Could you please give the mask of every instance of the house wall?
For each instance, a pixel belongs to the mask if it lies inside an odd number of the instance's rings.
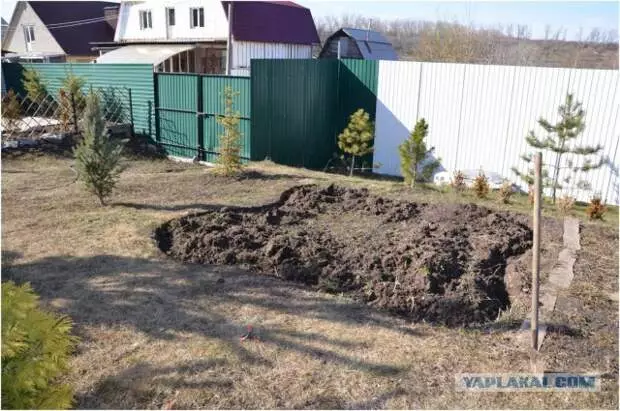
[[[212,40],[226,40],[228,33],[228,23],[221,2],[214,0],[164,0],[166,1],[132,2],[125,2],[121,3],[117,28],[115,34],[115,41],[163,41],[170,40],[174,41],[195,40],[207,41]],[[191,7],[204,7],[205,27],[190,28],[190,11]],[[139,12],[143,10],[151,10],[152,18],[152,29],[140,30]],[[167,33],[166,24],[166,11],[168,7],[175,9],[175,25],[170,33]]]
[[[308,45],[303,45],[279,43],[267,43],[251,42],[233,41],[233,47],[232,58],[233,56],[231,75],[249,76],[250,70],[251,59],[308,59],[312,58],[312,46]]]
[[[18,53],[23,53],[27,52],[25,38],[23,28],[24,25],[34,25],[35,40],[32,44],[32,52],[40,52],[64,54],[65,52],[58,43],[36,13],[27,2],[18,2],[12,20],[13,25],[10,25],[7,34],[6,39],[3,39],[2,45],[2,49]]]

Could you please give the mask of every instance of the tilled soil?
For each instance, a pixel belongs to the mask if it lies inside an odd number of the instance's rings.
[[[427,204],[398,201],[372,195],[365,189],[353,189],[331,186],[324,188],[311,185],[295,187],[284,192],[276,203],[254,208],[227,207],[170,221],[156,230],[155,236],[161,250],[173,257],[190,263],[240,265],[251,270],[306,284],[327,292],[342,293],[417,321],[424,321],[454,326],[467,326],[492,320],[510,304],[504,281],[505,270],[511,260],[531,247],[532,234],[527,222],[529,217],[515,213],[498,212],[473,204]]]

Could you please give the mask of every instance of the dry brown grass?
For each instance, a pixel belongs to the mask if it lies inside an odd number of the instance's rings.
[[[229,267],[184,265],[162,257],[150,237],[153,229],[164,221],[215,204],[257,204],[275,199],[284,188],[303,183],[336,181],[342,184],[363,185],[383,194],[426,201],[472,201],[467,197],[427,190],[411,193],[395,182],[343,177],[263,164],[253,166],[249,178],[240,180],[215,176],[203,167],[162,161],[132,161],[107,207],[101,208],[74,183],[68,160],[47,157],[4,159],[2,174],[2,238],[3,278],[31,282],[45,304],[72,317],[81,342],[73,359],[69,382],[76,386],[78,408],[592,408],[618,408],[617,388],[605,383],[606,392],[591,394],[473,394],[454,391],[454,374],[462,372],[530,372],[532,361],[528,348],[517,344],[513,330],[463,330],[412,324],[334,295],[321,294],[273,278],[247,274]],[[583,354],[580,350],[565,354],[563,345],[551,351],[546,346],[537,361],[551,364],[558,369],[573,371],[569,359]],[[261,341],[238,341],[244,326],[250,322],[257,329]],[[613,273],[593,267],[592,272],[604,279]],[[609,331],[617,338],[617,321]],[[488,199],[488,206],[497,208],[496,201]],[[519,203],[504,208],[518,209]],[[617,283],[608,289],[617,292]]]

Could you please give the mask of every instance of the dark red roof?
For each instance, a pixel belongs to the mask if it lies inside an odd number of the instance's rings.
[[[57,23],[74,22],[104,17],[104,8],[114,6],[118,7],[119,3],[95,1],[28,1],[30,5],[46,26]],[[67,27],[56,28],[48,27],[50,32],[59,44],[68,55],[92,55],[90,42],[114,41],[114,29],[105,20],[98,20],[94,22],[84,22]]]
[[[317,31],[310,10],[296,3],[289,1],[245,1],[241,2],[235,1],[233,5],[233,12],[232,31],[235,40],[243,41],[285,43],[304,44],[308,45],[320,43]],[[228,16],[228,1],[222,1],[223,6]]]

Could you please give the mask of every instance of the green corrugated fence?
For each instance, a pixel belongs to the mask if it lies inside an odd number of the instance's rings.
[[[154,97],[153,66],[149,64],[108,64],[74,63],[2,63],[7,89],[13,89],[20,94],[24,94],[22,82],[22,78],[24,69],[33,69],[39,73],[50,94],[57,95],[63,81],[69,73],[84,78],[86,82],[85,91],[90,87],[105,89],[108,88],[127,89],[131,96],[131,108],[126,108],[127,110],[131,109],[135,133],[155,137],[154,120]]]
[[[376,106],[377,80],[377,61],[346,60],[252,60],[251,78],[252,82],[252,160],[262,160],[268,157],[276,163],[313,168],[323,168],[334,155],[338,155],[337,137],[348,122],[348,117],[359,108],[366,110],[374,121]],[[371,164],[373,156],[368,156],[364,161]]]
[[[131,110],[135,132],[153,137],[168,154],[214,162],[218,155],[218,143],[222,128],[216,121],[217,116],[224,114],[223,91],[227,85],[239,94],[235,98],[235,108],[241,116],[242,156],[245,160],[261,160],[268,158],[280,164],[322,169],[334,155],[338,155],[337,136],[347,124],[348,118],[356,109],[363,108],[375,118],[378,70],[376,61],[348,60],[284,60],[252,60],[251,77],[217,76],[194,74],[153,73],[152,66],[147,64],[93,64],[87,63],[3,64],[6,86],[23,94],[22,79],[24,68],[38,70],[50,93],[56,95],[64,78],[69,72],[86,79],[86,87],[123,87],[131,91]],[[372,162],[372,156],[363,159],[368,163]]]
[[[234,110],[239,112],[242,150],[241,155],[243,159],[249,160],[251,151],[250,119],[251,115],[250,98],[250,77],[218,76],[194,74],[180,74],[156,73],[157,97],[157,115],[158,141],[169,154],[181,157],[193,158],[197,157],[202,161],[215,162],[218,156],[219,138],[223,131],[222,126],[217,123],[217,116],[224,114],[225,110],[223,93],[226,87],[231,87],[237,94],[234,99]]]

